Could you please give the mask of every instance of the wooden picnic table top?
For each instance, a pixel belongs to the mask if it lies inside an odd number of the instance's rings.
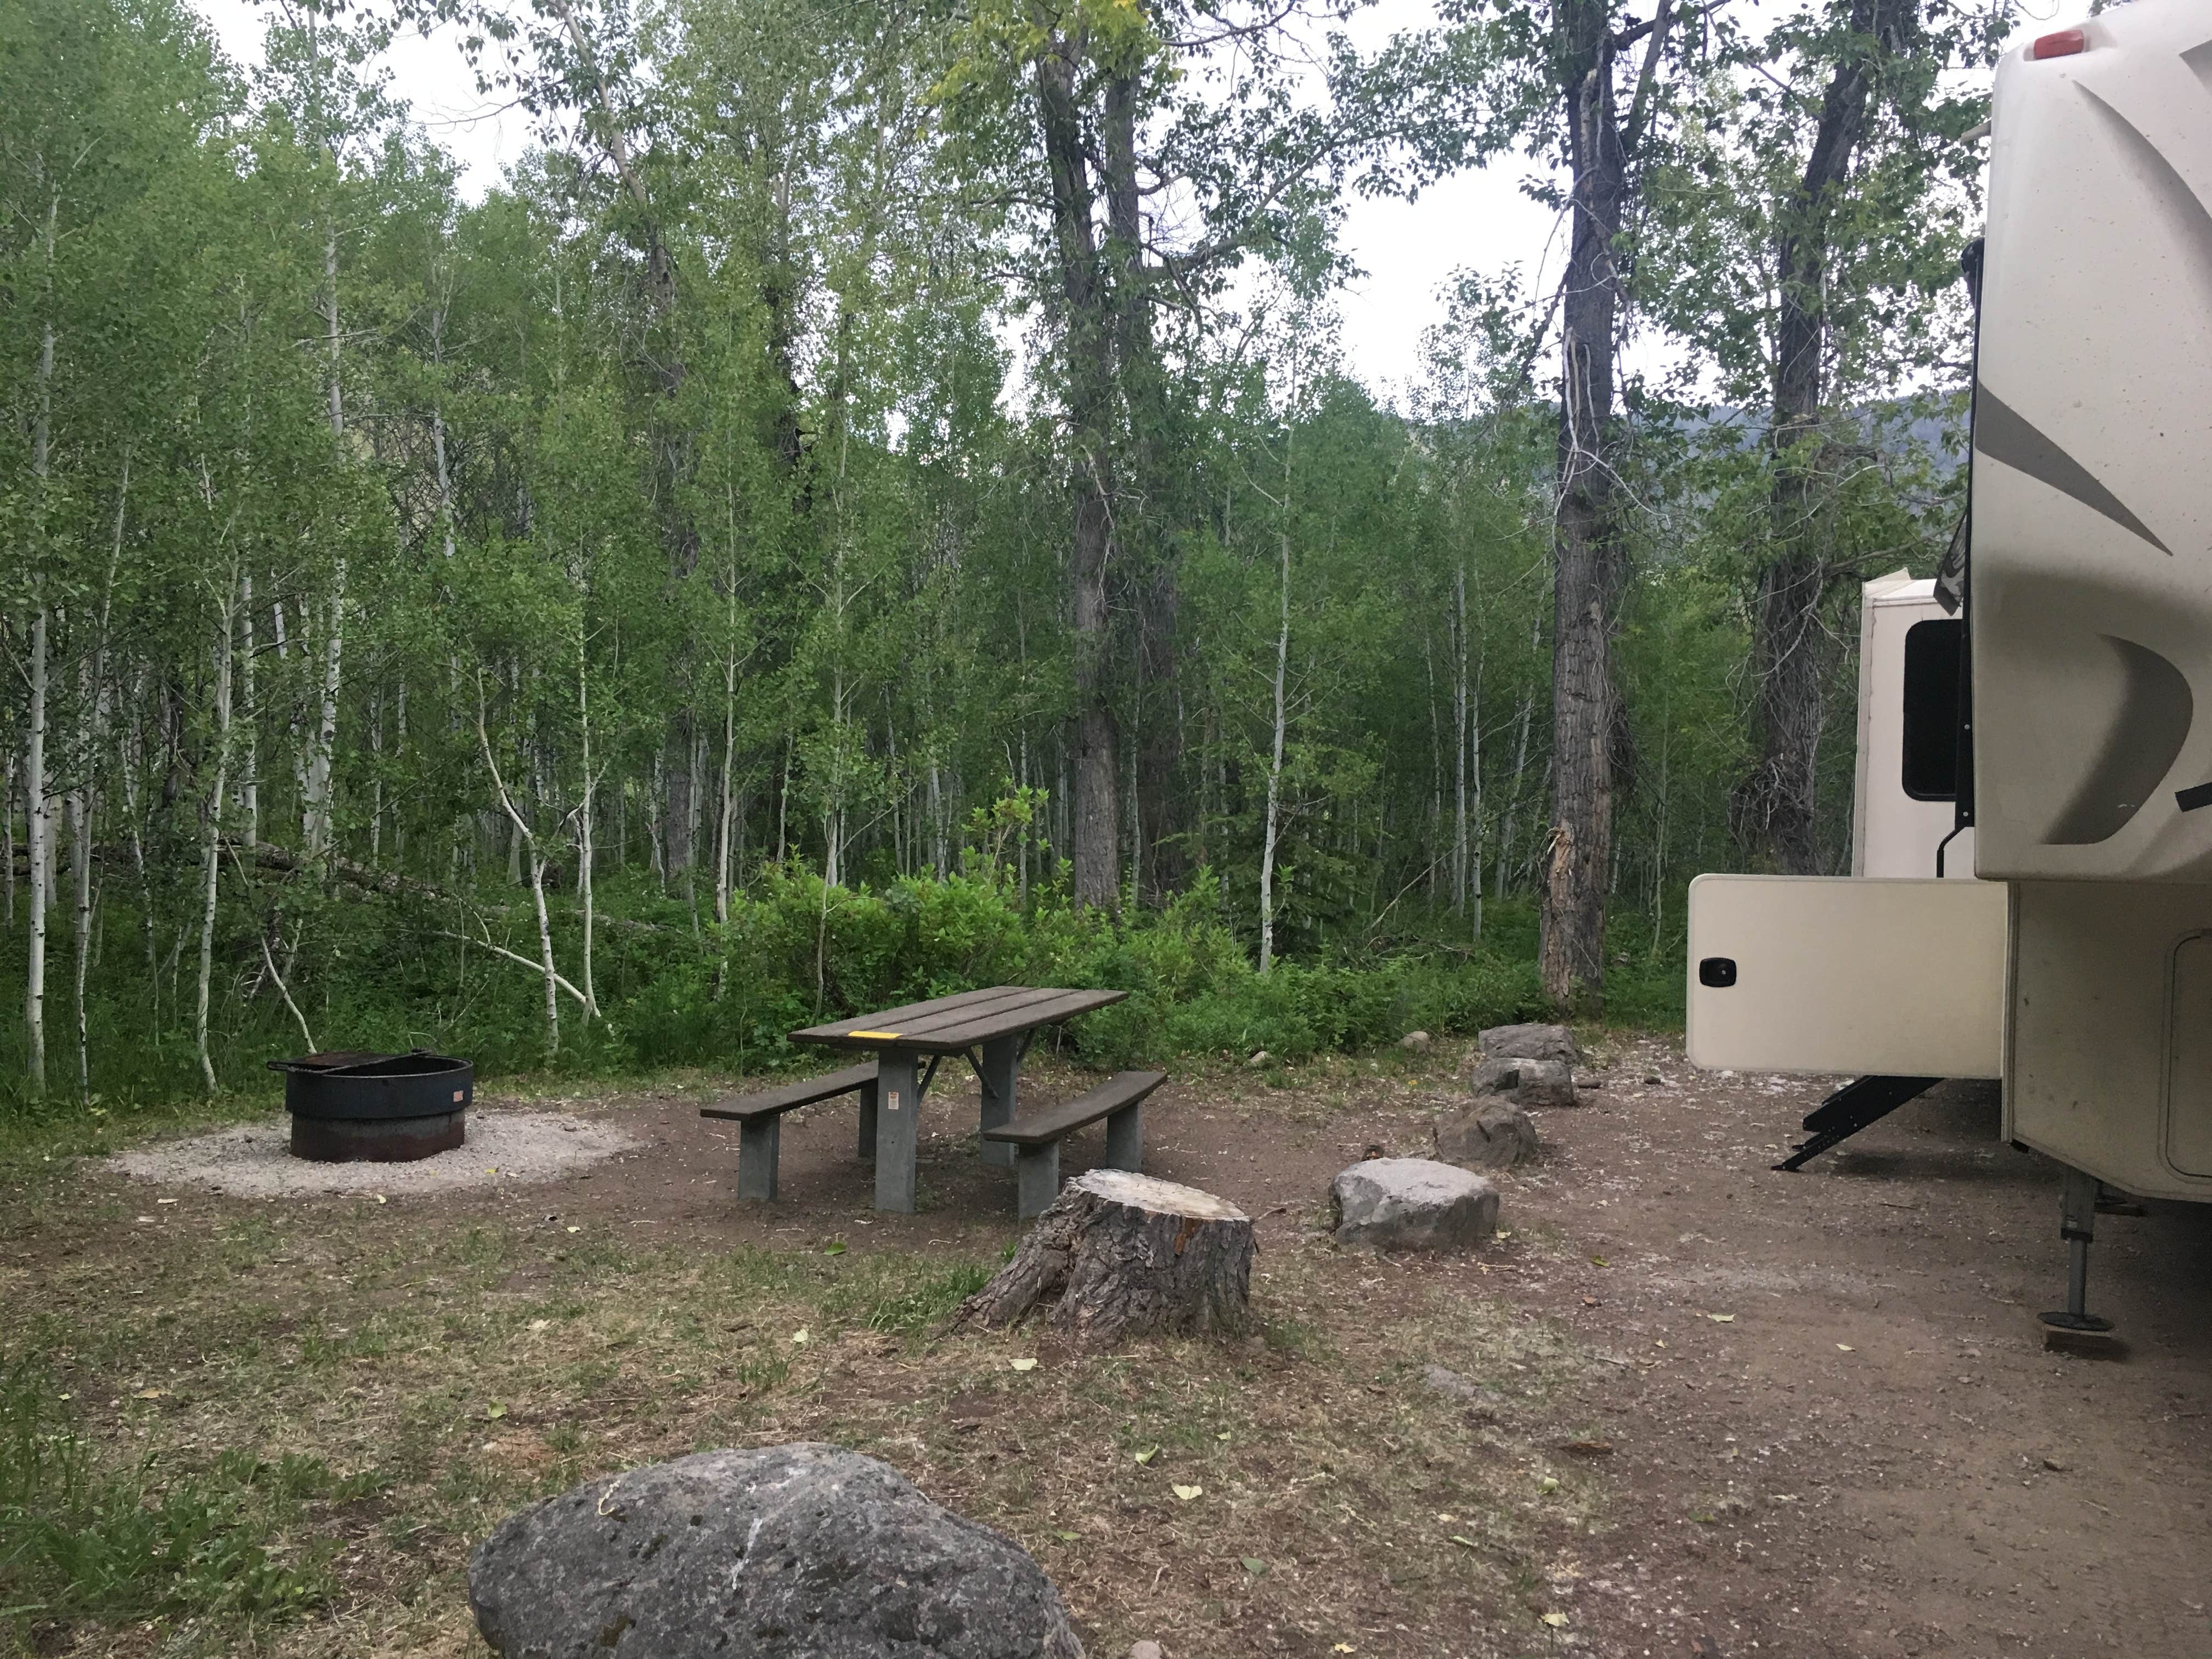
[[[794,1031],[790,1041],[854,1050],[899,1050],[933,1054],[958,1054],[982,1042],[1019,1034],[1126,1000],[1127,992],[1002,986],[971,991]]]

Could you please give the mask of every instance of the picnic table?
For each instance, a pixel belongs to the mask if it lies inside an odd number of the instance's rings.
[[[793,1031],[791,1042],[874,1054],[877,1066],[874,1089],[860,1091],[860,1156],[874,1158],[875,1209],[910,1213],[915,1209],[920,1107],[944,1057],[964,1056],[975,1068],[981,1089],[981,1129],[1001,1129],[1014,1118],[1020,1064],[1036,1033],[1082,1014],[1126,1000],[1127,992],[1002,986],[959,994]],[[981,1151],[986,1162],[1014,1164],[1015,1146],[986,1139]]]

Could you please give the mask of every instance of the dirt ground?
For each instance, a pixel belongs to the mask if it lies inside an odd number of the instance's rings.
[[[1771,1172],[1821,1081],[1699,1075],[1662,1042],[1600,1040],[1582,1106],[1545,1115],[1541,1160],[1503,1179],[1504,1237],[1474,1258],[1394,1258],[1336,1249],[1324,1234],[1328,1176],[1371,1147],[1417,1156],[1457,1095],[1458,1052],[1300,1067],[1274,1080],[1230,1066],[1177,1079],[1147,1106],[1146,1169],[1224,1195],[1258,1219],[1257,1337],[1240,1347],[1158,1343],[1116,1358],[1066,1353],[1039,1337],[934,1340],[926,1315],[975,1283],[1017,1234],[1010,1175],[974,1158],[974,1082],[947,1077],[931,1095],[916,1216],[874,1214],[848,1106],[786,1118],[779,1202],[737,1205],[735,1126],[701,1120],[684,1089],[557,1103],[641,1143],[586,1173],[386,1202],[361,1196],[258,1201],[156,1190],[94,1164],[12,1182],[0,1276],[0,1341],[41,1343],[108,1452],[165,1445],[175,1459],[244,1435],[395,1471],[385,1497],[326,1516],[339,1595],[318,1619],[251,1634],[253,1650],[289,1654],[475,1652],[460,1593],[465,1549],[513,1504],[598,1472],[706,1444],[832,1437],[897,1462],[926,1491],[1018,1536],[1063,1587],[1095,1656],[1152,1637],[1175,1659],[1246,1654],[1715,1656],[2082,1655],[2199,1659],[2212,1649],[2212,1209],[2175,1206],[2100,1221],[2090,1297],[2126,1339],[2114,1360],[2045,1353],[2033,1315],[2063,1300],[2055,1167],[2001,1145],[1989,1091],[1948,1085],[1796,1176]],[[191,1625],[48,1630],[50,1652],[193,1652]],[[1069,1174],[1097,1155],[1095,1136],[1069,1143]],[[1042,1066],[1024,1085],[1052,1093],[1073,1081]],[[1161,1489],[1170,1477],[1208,1495],[1180,1504]]]

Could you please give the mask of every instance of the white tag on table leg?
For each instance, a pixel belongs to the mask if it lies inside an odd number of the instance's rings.
[[[900,1100],[898,1091],[888,1091],[887,1109],[892,1111],[899,1110]]]

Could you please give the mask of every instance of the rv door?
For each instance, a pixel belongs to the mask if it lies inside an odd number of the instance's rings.
[[[1705,875],[1690,885],[1686,1042],[1689,1060],[1700,1068],[1837,1074],[1996,1078],[2002,1074],[2008,909],[2004,884],[1956,879]]]

